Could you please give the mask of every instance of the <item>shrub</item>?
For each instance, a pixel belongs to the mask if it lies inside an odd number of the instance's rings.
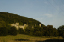
[[[5,27],[0,27],[0,36],[4,36],[8,35],[8,29]]]
[[[21,28],[20,27],[18,31],[19,33],[20,34],[24,34],[24,30]]]
[[[8,33],[11,35],[16,36],[17,34],[17,29],[14,27],[12,27],[10,28]]]

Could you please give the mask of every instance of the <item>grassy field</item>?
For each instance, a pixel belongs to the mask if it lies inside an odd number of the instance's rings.
[[[64,39],[61,37],[44,37],[46,36],[38,37],[32,36],[21,34],[16,35],[18,36],[9,36],[11,35],[5,36],[0,36],[0,42],[30,42],[43,41],[49,39]]]

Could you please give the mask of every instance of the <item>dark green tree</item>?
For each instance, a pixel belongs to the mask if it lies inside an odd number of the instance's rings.
[[[64,32],[64,25],[60,26],[59,26],[58,30],[59,34],[59,36],[62,36]]]
[[[59,26],[58,30],[59,34],[60,37],[61,35],[64,39],[64,25],[60,26]]]
[[[58,36],[59,34],[56,28],[53,28],[53,36]]]
[[[24,30],[21,28],[18,29],[19,34],[24,34]]]
[[[25,30],[25,34],[28,34],[29,36],[31,28],[27,27]]]
[[[17,30],[15,27],[11,27],[8,32],[10,35],[16,36],[18,31]]]
[[[62,37],[64,38],[64,30],[63,33]]]
[[[0,27],[6,27],[6,25],[5,21],[0,21]]]
[[[0,27],[0,36],[4,36],[8,35],[8,29],[5,27]]]
[[[37,31],[33,34],[36,36],[42,36],[42,32],[38,31]]]

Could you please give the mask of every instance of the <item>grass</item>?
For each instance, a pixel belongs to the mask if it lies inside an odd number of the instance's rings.
[[[0,42],[32,42],[39,41],[43,41],[49,39],[64,39],[61,37],[44,37],[46,36],[38,37],[32,36],[21,34],[16,35],[18,36],[9,36],[11,35],[5,36],[0,36]]]

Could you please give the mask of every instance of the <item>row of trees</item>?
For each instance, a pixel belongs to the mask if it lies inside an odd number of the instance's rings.
[[[41,27],[29,28],[29,27],[25,29],[25,34],[33,35],[38,36],[58,36],[58,30],[57,32],[56,28],[51,28],[44,26],[46,27]]]
[[[0,36],[5,36],[10,35],[17,36],[15,35],[24,33],[24,30],[21,28],[20,27],[18,31],[15,27],[7,27],[9,28],[4,27],[0,27]]]
[[[64,39],[64,25],[60,26],[58,29],[54,28],[52,27],[54,26],[43,26],[41,27],[37,26],[33,28],[27,27],[25,30],[25,34],[26,34],[34,36],[56,36],[54,37],[58,36],[62,36]]]
[[[25,34],[35,36],[62,36],[64,39],[64,25],[60,26],[58,29],[51,27],[53,26],[43,26],[41,27],[37,26],[33,28],[32,29],[29,25],[26,29],[23,30],[22,28],[20,28],[18,30],[14,27],[9,26],[7,27],[0,27],[0,36],[12,35],[16,36],[14,35],[21,34]]]

